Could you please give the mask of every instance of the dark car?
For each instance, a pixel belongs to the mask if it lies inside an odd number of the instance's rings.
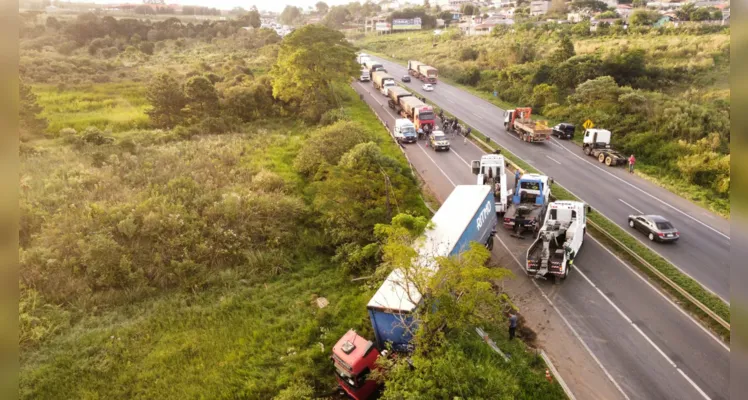
[[[401,82],[405,82],[407,83],[411,82],[411,80],[410,76],[406,75],[404,76],[402,76],[401,80],[403,81]]]
[[[560,123],[552,128],[552,134],[559,138],[572,139],[574,135],[575,129],[575,125],[567,123]]]
[[[672,242],[679,239],[679,232],[668,220],[661,216],[657,215],[630,215],[628,218],[628,222],[629,226],[638,230],[647,235],[650,241]]]

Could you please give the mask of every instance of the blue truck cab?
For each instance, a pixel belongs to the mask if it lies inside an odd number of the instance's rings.
[[[516,183],[516,187],[512,198],[512,202],[504,216],[503,225],[508,229],[515,229],[521,227],[524,229],[535,231],[539,230],[550,198],[551,187],[553,180],[547,176],[532,173],[522,175]]]
[[[495,227],[498,222],[493,192],[491,187],[486,185],[461,185],[456,187],[432,219],[430,227],[414,245],[418,252],[418,260],[413,264],[426,268],[436,268],[435,258],[457,255],[468,249],[471,242],[478,242],[492,249]],[[413,320],[413,312],[421,304],[422,296],[414,286],[408,283],[402,271],[397,269],[392,271],[367,305],[368,312],[376,338],[376,343],[379,349],[384,349],[387,342],[391,343],[393,351],[406,352],[410,350],[411,333],[416,326]]]

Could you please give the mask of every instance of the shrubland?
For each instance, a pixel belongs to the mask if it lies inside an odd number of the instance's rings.
[[[609,129],[614,133],[613,144],[627,154],[635,153],[638,161],[638,170],[677,193],[700,203],[723,215],[729,214],[730,164],[730,93],[728,83],[730,46],[729,31],[723,27],[687,25],[679,28],[634,27],[626,31],[618,25],[606,26],[591,33],[587,22],[572,25],[542,24],[520,24],[516,27],[498,28],[488,37],[467,37],[452,28],[437,36],[427,32],[365,37],[357,43],[362,47],[402,61],[417,59],[438,68],[441,76],[503,106],[532,106],[535,114],[555,122],[571,122],[579,126],[589,118],[599,128]]]
[[[155,22],[84,15],[70,21],[47,20],[46,25],[25,25],[22,30],[20,221],[21,300],[19,306],[21,365],[19,389],[21,398],[194,398],[300,399],[326,395],[335,384],[329,357],[331,346],[350,328],[372,338],[365,307],[386,268],[388,238],[382,228],[407,218],[426,221],[430,215],[404,157],[374,115],[348,85],[356,69],[353,51],[340,34],[320,26],[303,27],[281,42],[273,31],[236,29],[235,23],[183,24],[177,20]],[[455,360],[475,363],[462,377],[489,375],[490,382],[510,385],[502,393],[529,398],[560,397],[560,387],[543,382],[541,361],[518,342],[508,344],[493,324],[503,323],[503,315],[466,312],[461,324],[436,330],[444,341],[429,340],[415,359],[438,384],[439,395],[459,394],[442,368]],[[510,304],[492,285],[505,277],[503,270],[485,268],[485,251],[465,282],[480,283],[472,298],[509,308]],[[518,364],[508,371],[467,327],[482,320]],[[401,365],[393,365],[393,395],[418,388],[424,375],[404,375]],[[322,75],[295,82],[311,64],[319,67]],[[335,48],[336,62],[324,64],[319,48]],[[443,303],[455,285],[441,289]],[[369,275],[373,278],[353,283],[350,278]],[[320,296],[330,303],[320,308]],[[491,396],[481,388],[475,395]]]

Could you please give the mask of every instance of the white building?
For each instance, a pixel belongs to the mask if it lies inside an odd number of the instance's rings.
[[[533,0],[530,4],[530,16],[536,16],[543,15],[547,13],[550,5],[550,0]]]

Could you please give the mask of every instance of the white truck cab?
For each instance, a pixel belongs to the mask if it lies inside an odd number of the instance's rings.
[[[361,71],[360,79],[358,79],[362,82],[366,82],[370,81],[371,75],[370,77],[370,72],[368,69],[364,68]]]
[[[511,196],[514,190],[507,188],[509,187],[506,176],[506,164],[503,155],[497,153],[483,155],[480,160],[475,160],[471,161],[471,169],[473,174],[477,176],[477,185],[490,185],[494,191],[495,205],[497,214],[502,215],[505,213],[511,201]]]
[[[597,144],[610,145],[611,141],[611,133],[609,130],[601,129],[586,129],[584,135],[583,139],[583,143],[592,145]]]
[[[394,87],[396,85],[394,81],[395,80],[385,80],[380,91],[384,96],[389,96],[389,89],[390,87]]]
[[[415,126],[409,119],[404,118],[400,118],[395,120],[395,126],[393,131],[393,135],[398,142],[405,143],[415,143],[417,140],[417,135],[416,131]]]

